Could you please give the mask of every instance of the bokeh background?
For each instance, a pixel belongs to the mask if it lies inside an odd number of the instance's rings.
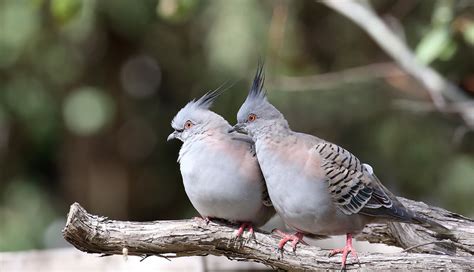
[[[166,141],[172,117],[188,101],[228,81],[236,83],[216,102],[214,109],[234,124],[239,104],[244,100],[259,58],[265,58],[269,99],[284,113],[293,129],[313,134],[346,147],[374,168],[383,182],[397,194],[443,207],[468,216],[474,216],[474,134],[466,129],[465,121],[456,114],[440,113],[431,107],[428,93],[395,65],[367,34],[350,21],[316,1],[241,0],[237,1],[179,0],[0,0],[0,252],[65,246],[60,234],[70,203],[79,202],[91,212],[117,219],[148,220],[189,218],[196,214],[185,194],[176,161],[180,143]],[[377,13],[415,52],[420,60],[429,64],[461,89],[470,99],[474,98],[474,3],[469,0],[379,0],[371,2]]]

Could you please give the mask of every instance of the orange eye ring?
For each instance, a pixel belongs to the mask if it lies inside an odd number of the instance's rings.
[[[258,117],[254,114],[252,113],[248,115],[248,120],[247,118],[248,122],[252,122],[256,120],[257,118]]]
[[[191,129],[189,128],[193,127],[194,124],[189,120],[187,121],[186,122],[184,125],[185,130],[186,129]]]

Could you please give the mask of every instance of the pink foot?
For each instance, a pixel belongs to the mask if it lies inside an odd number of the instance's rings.
[[[251,235],[251,237],[253,237],[255,236],[253,227],[251,223],[242,222],[240,226],[236,235],[236,239],[237,238],[241,237],[244,232],[246,228],[248,228]]]
[[[330,257],[336,254],[341,253],[342,253],[342,264],[341,268],[344,269],[345,267],[348,254],[351,253],[352,257],[360,264],[357,253],[353,247],[352,244],[352,234],[348,233],[346,236],[346,244],[344,248],[339,249],[335,249],[331,251],[329,255]]]
[[[284,247],[287,242],[292,241],[292,243],[291,243],[293,251],[296,251],[296,247],[298,243],[301,243],[305,245],[308,245],[303,239],[304,234],[300,232],[297,232],[293,235],[285,233],[277,229],[272,232],[275,232],[278,236],[282,238],[279,242],[278,245],[278,250],[282,252]]]

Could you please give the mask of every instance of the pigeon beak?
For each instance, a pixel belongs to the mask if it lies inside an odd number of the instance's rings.
[[[177,138],[177,133],[178,135],[177,131],[175,131],[170,134],[169,135],[167,138],[167,141],[169,141]]]
[[[247,132],[244,127],[245,127],[245,124],[239,123],[238,123],[232,127],[232,128],[228,130],[228,133],[236,132],[243,133],[247,133]]]

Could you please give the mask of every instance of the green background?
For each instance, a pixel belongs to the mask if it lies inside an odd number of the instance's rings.
[[[78,201],[91,212],[117,219],[148,220],[188,218],[197,214],[185,195],[176,160],[180,144],[166,141],[172,117],[188,101],[228,81],[237,83],[215,103],[214,109],[232,123],[248,89],[259,59],[265,58],[269,98],[285,115],[293,129],[313,134],[343,146],[374,167],[382,182],[396,194],[430,203],[470,216],[474,216],[474,135],[471,131],[460,137],[464,121],[455,114],[444,114],[431,110],[428,93],[408,76],[379,76],[370,64],[393,62],[368,35],[347,19],[315,1],[285,1],[99,0],[0,0],[0,251],[64,246],[60,231],[70,204]],[[459,87],[472,99],[474,94],[474,6],[472,1],[397,1],[381,0],[372,2],[376,11],[415,52],[421,61],[429,64]],[[335,72],[335,76],[314,78],[303,92],[299,79],[282,87],[281,80],[287,77],[322,75]],[[345,80],[340,72],[353,67],[365,67],[357,79]]]

